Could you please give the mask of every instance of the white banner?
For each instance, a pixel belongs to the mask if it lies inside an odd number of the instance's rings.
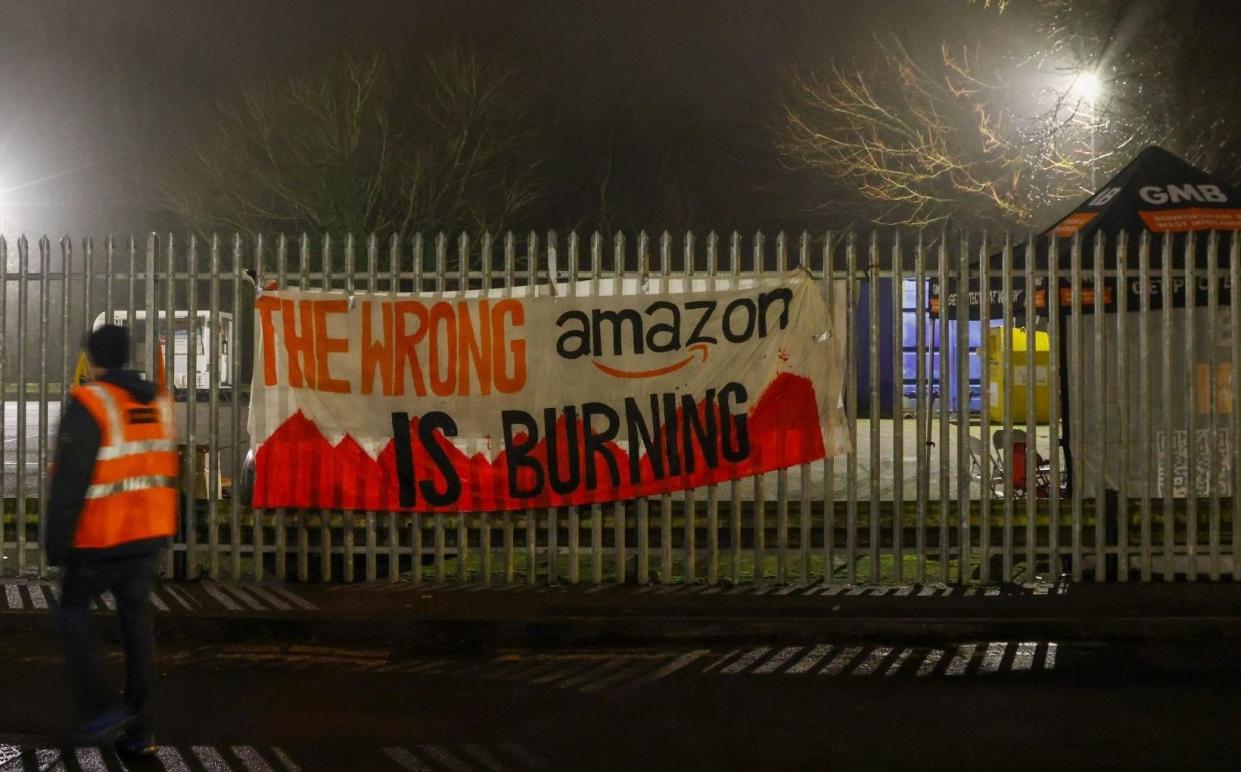
[[[670,492],[803,464],[848,450],[841,396],[843,365],[843,291],[833,303],[837,319],[830,318],[821,287],[802,270],[774,279],[651,280],[644,289],[600,280],[517,291],[452,295],[362,294],[285,290],[264,293],[256,301],[256,358],[251,398],[250,435],[258,448],[254,506],[433,511],[485,511],[592,503]]]

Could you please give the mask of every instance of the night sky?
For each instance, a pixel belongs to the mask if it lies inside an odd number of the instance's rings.
[[[539,228],[590,224],[570,211],[610,150],[636,204],[629,215],[647,227],[741,228],[852,224],[823,214],[831,199],[815,177],[790,175],[773,147],[770,128],[779,122],[792,73],[797,67],[823,67],[866,51],[876,29],[936,48],[943,33],[964,30],[1019,52],[1044,45],[1030,16],[1033,2],[1012,2],[1004,14],[964,0],[920,0],[866,4],[844,0],[763,2],[665,0],[638,2],[529,0],[525,2],[356,0],[348,3],[301,0],[43,0],[0,3],[0,65],[0,223],[5,233],[94,233],[174,227],[144,191],[167,161],[189,148],[189,139],[206,120],[213,103],[248,82],[296,74],[343,52],[388,48],[411,50],[453,37],[517,49],[540,85],[539,104],[556,139],[549,167],[559,184],[540,214]],[[669,177],[685,188],[677,208],[639,200],[666,188]]]

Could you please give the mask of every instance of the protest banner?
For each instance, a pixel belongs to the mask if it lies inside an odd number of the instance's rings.
[[[265,291],[256,300],[256,339],[249,428],[257,449],[254,506],[399,511],[495,511],[533,507],[579,505],[672,492],[784,468],[847,452],[848,441],[841,401],[844,346],[840,318],[831,318],[819,285],[803,270],[772,279],[661,280],[631,294],[599,286],[559,285],[558,292],[526,287],[511,293],[473,291],[459,295],[356,293],[287,290]]]

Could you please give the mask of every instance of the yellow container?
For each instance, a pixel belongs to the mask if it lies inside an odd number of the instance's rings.
[[[989,396],[989,416],[992,421],[999,422],[1003,420],[1005,399],[1010,400],[1012,421],[1016,425],[1025,424],[1027,417],[1027,391],[1030,380],[1027,371],[1027,331],[1021,328],[1012,328],[1012,384],[1006,384],[1003,361],[1004,349],[1004,327],[988,328],[988,351],[987,364],[990,383]],[[1050,396],[1049,371],[1050,347],[1048,333],[1036,331],[1034,335],[1034,384],[1035,420],[1039,423],[1047,423],[1050,418],[1049,400]]]

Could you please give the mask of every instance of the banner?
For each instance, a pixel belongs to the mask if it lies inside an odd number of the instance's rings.
[[[489,511],[586,504],[672,492],[789,467],[848,451],[841,397],[844,347],[842,290],[832,304],[839,318],[831,319],[820,287],[803,271],[771,279],[655,279],[589,282],[460,295],[356,294],[286,290],[265,292],[256,299],[256,341],[249,428],[256,450],[255,506],[396,511]]]

